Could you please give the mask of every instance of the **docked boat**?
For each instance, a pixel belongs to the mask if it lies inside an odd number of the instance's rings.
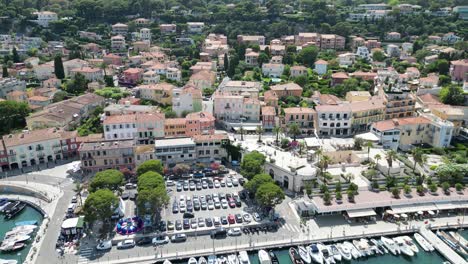
[[[419,248],[417,246],[409,236],[401,236],[401,237],[406,244],[407,245],[409,246],[414,253],[418,253],[419,252]]]
[[[198,263],[196,259],[197,258],[192,257],[190,259],[189,257],[188,264],[197,264]]]
[[[421,247],[424,250],[428,252],[431,252],[435,250],[432,244],[426,240],[423,236],[418,233],[416,233],[415,232],[414,237],[417,242]]]
[[[250,264],[249,256],[248,255],[247,251],[240,251],[239,254],[238,259],[240,264]]]
[[[6,213],[5,219],[8,220],[12,219],[13,218],[17,215],[22,211],[25,209],[26,205],[25,203],[19,203],[18,205],[10,210],[10,212]]]
[[[226,256],[222,256],[217,259],[218,264],[227,264],[228,262],[227,258]]]
[[[258,253],[259,263],[262,264],[272,264],[272,261],[270,256],[268,252],[264,250],[259,250]]]
[[[458,233],[453,231],[450,231],[449,233],[458,243],[458,244],[466,250],[468,250],[468,241],[462,236]]]
[[[311,257],[307,249],[303,246],[298,246],[298,252],[300,256],[304,263],[309,264],[312,262]]]
[[[13,201],[11,202],[6,206],[3,208],[2,213],[6,213],[10,212],[12,208],[16,207],[19,203],[22,203],[19,201]]]
[[[468,255],[468,253],[458,244],[456,240],[453,239],[453,238],[443,231],[437,231],[436,234],[439,237],[447,244],[453,249],[459,253],[465,256]]]
[[[8,202],[9,200],[6,198],[0,198],[0,206],[1,206]]]
[[[162,263],[165,264],[173,264],[168,260],[167,259]]]
[[[388,249],[386,248],[381,240],[377,240],[373,238],[370,241],[375,245],[377,245],[378,249],[385,254],[389,253]]]
[[[211,255],[207,257],[209,258],[208,259],[207,263],[210,264],[218,264],[218,263],[216,255]]]
[[[6,243],[2,243],[2,246],[0,247],[0,251],[4,252],[5,251],[15,251],[21,249],[25,246],[25,243],[18,243],[12,242],[8,242]]]
[[[367,241],[368,240],[362,239],[358,240],[353,240],[353,245],[360,251],[362,256],[369,256],[373,255],[373,253]]]
[[[17,260],[9,259],[0,259],[0,264],[17,264],[18,262]]]
[[[353,257],[349,248],[345,246],[342,245],[344,244],[338,244],[336,245],[343,259],[350,261]]]
[[[359,249],[358,251],[351,242],[346,241],[342,244],[343,246],[348,248],[353,258],[356,259],[360,258],[362,256],[360,252],[359,253]]]
[[[14,236],[19,235],[29,235],[33,233],[34,231],[34,229],[24,229],[26,230],[9,231],[5,234],[5,239],[7,239]]]
[[[402,253],[408,256],[414,256],[414,252],[409,245],[407,245],[405,241],[404,241],[402,237],[395,237],[393,239],[398,246],[401,252]]]
[[[322,253],[319,249],[317,245],[318,244],[311,244],[311,245],[307,247],[307,248],[312,259],[315,263],[323,264],[323,257]]]
[[[378,244],[371,240],[367,240],[370,250],[375,254],[378,254],[383,255],[384,253],[384,251],[380,249]]]
[[[30,220],[28,221],[23,221],[17,222],[16,221],[15,226],[32,225],[37,225],[38,221],[36,220]]]
[[[331,253],[336,261],[341,261],[342,259],[342,254],[341,256],[340,252],[335,244],[332,244],[328,246]]]
[[[271,250],[268,252],[270,257],[271,261],[272,264],[279,264],[279,262],[278,258],[275,253]]]
[[[232,254],[228,255],[227,259],[227,263],[230,264],[239,264],[239,260],[236,254]]]
[[[3,243],[12,242],[16,243],[21,242],[22,242],[26,241],[30,239],[30,236],[28,235],[16,234],[16,235],[9,237],[3,241]]]
[[[8,201],[7,202],[1,205],[0,208],[0,212],[3,212],[5,208],[11,205],[12,203]]]
[[[290,247],[289,250],[289,255],[291,260],[293,264],[304,264],[304,262],[302,260],[300,255],[299,254],[297,249],[293,247]]]
[[[322,254],[324,263],[328,264],[333,263],[335,263],[335,261],[332,255],[327,246],[324,245],[320,243],[318,243],[317,246],[319,250]]]
[[[200,264],[207,264],[207,262],[206,258],[202,256],[202,257],[199,258],[197,263]]]
[[[394,255],[399,255],[401,252],[399,247],[392,239],[385,237],[384,238],[382,235],[381,240],[386,248]]]

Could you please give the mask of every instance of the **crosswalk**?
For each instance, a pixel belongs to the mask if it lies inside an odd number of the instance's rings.
[[[79,256],[77,264],[78,263],[88,263],[89,260],[92,254],[93,250],[93,248],[81,248],[79,252]]]
[[[282,225],[281,228],[285,229],[291,232],[301,233],[301,232],[300,228],[296,225],[288,224],[290,223],[286,223]]]

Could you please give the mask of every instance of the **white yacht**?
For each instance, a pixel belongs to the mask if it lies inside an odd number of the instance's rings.
[[[343,259],[348,260],[348,261],[352,259],[352,257],[353,257],[349,248],[340,243],[336,245]]]
[[[198,264],[207,264],[207,261],[205,257],[201,256],[198,260]]]
[[[232,254],[228,255],[227,259],[227,263],[230,264],[239,264],[239,260],[236,254]]]
[[[249,255],[248,257],[247,251],[240,251],[239,254],[238,259],[240,263],[241,264],[250,264]]]
[[[409,246],[414,253],[418,253],[419,251],[418,247],[417,246],[409,236],[403,236],[401,237],[406,244],[407,245]]]
[[[298,246],[298,251],[299,255],[303,261],[304,263],[309,264],[312,262],[311,257],[307,249],[303,246]]]
[[[197,264],[198,263],[196,259],[197,258],[192,257],[190,259],[189,257],[188,264]]]
[[[326,246],[320,243],[317,244],[318,249],[322,252],[324,263],[328,264],[332,263],[336,263],[333,256],[329,250],[330,249]]]
[[[399,246],[391,239],[386,237],[384,237],[382,235],[381,240],[386,248],[394,255],[397,255],[401,253],[400,250]]]
[[[270,256],[268,252],[264,250],[259,250],[258,253],[259,263],[262,264],[272,264],[272,262]]]
[[[415,239],[420,246],[426,251],[431,252],[435,250],[432,244],[426,240],[423,236],[418,233],[415,233],[414,236]]]
[[[410,246],[408,246],[402,238],[403,237],[395,237],[393,239],[400,249],[400,251],[404,254],[408,256],[414,256],[414,253]]]
[[[162,263],[165,264],[173,264],[168,260],[167,259]]]
[[[0,264],[17,264],[18,262],[17,260],[9,259],[0,259]]]
[[[360,258],[362,256],[360,252],[359,253],[359,249],[358,251],[351,242],[346,241],[342,244],[343,246],[348,248],[353,258],[356,259]]]
[[[338,262],[342,260],[342,255],[341,255],[339,250],[335,244],[332,244],[328,246],[331,253],[336,261],[338,261]]]
[[[209,256],[208,257],[208,261],[207,259],[208,264],[218,264],[218,261],[216,255],[211,255]]]
[[[388,249],[386,248],[381,240],[379,240],[372,238],[370,241],[376,245],[377,245],[379,250],[383,252],[385,254],[389,253]]]
[[[311,244],[311,245],[307,247],[307,248],[312,259],[315,263],[322,264],[324,263],[323,258],[322,252],[321,252],[317,246],[317,244]]]

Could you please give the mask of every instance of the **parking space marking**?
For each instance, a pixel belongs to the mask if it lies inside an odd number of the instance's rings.
[[[79,254],[78,263],[87,263],[89,261],[89,257],[92,255],[93,249],[91,248],[82,248],[84,249],[80,249]]]

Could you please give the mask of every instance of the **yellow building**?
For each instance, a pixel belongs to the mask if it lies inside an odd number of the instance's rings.
[[[386,106],[384,100],[379,98],[372,98],[365,101],[355,101],[350,104],[352,113],[352,126],[351,128],[354,134],[356,132],[367,131],[371,123],[383,120],[385,119],[385,114]]]
[[[352,103],[353,102],[367,101],[368,100],[371,98],[371,94],[367,91],[350,91],[346,93],[346,100]]]
[[[172,103],[173,91],[175,87],[174,85],[167,83],[157,83],[159,84],[149,85],[142,85],[137,87],[137,88],[140,92],[140,97],[143,99],[154,101],[164,105],[171,105]]]
[[[165,133],[165,137],[185,137],[186,135],[186,119],[184,118],[170,118],[165,120],[165,127],[164,131]]]

